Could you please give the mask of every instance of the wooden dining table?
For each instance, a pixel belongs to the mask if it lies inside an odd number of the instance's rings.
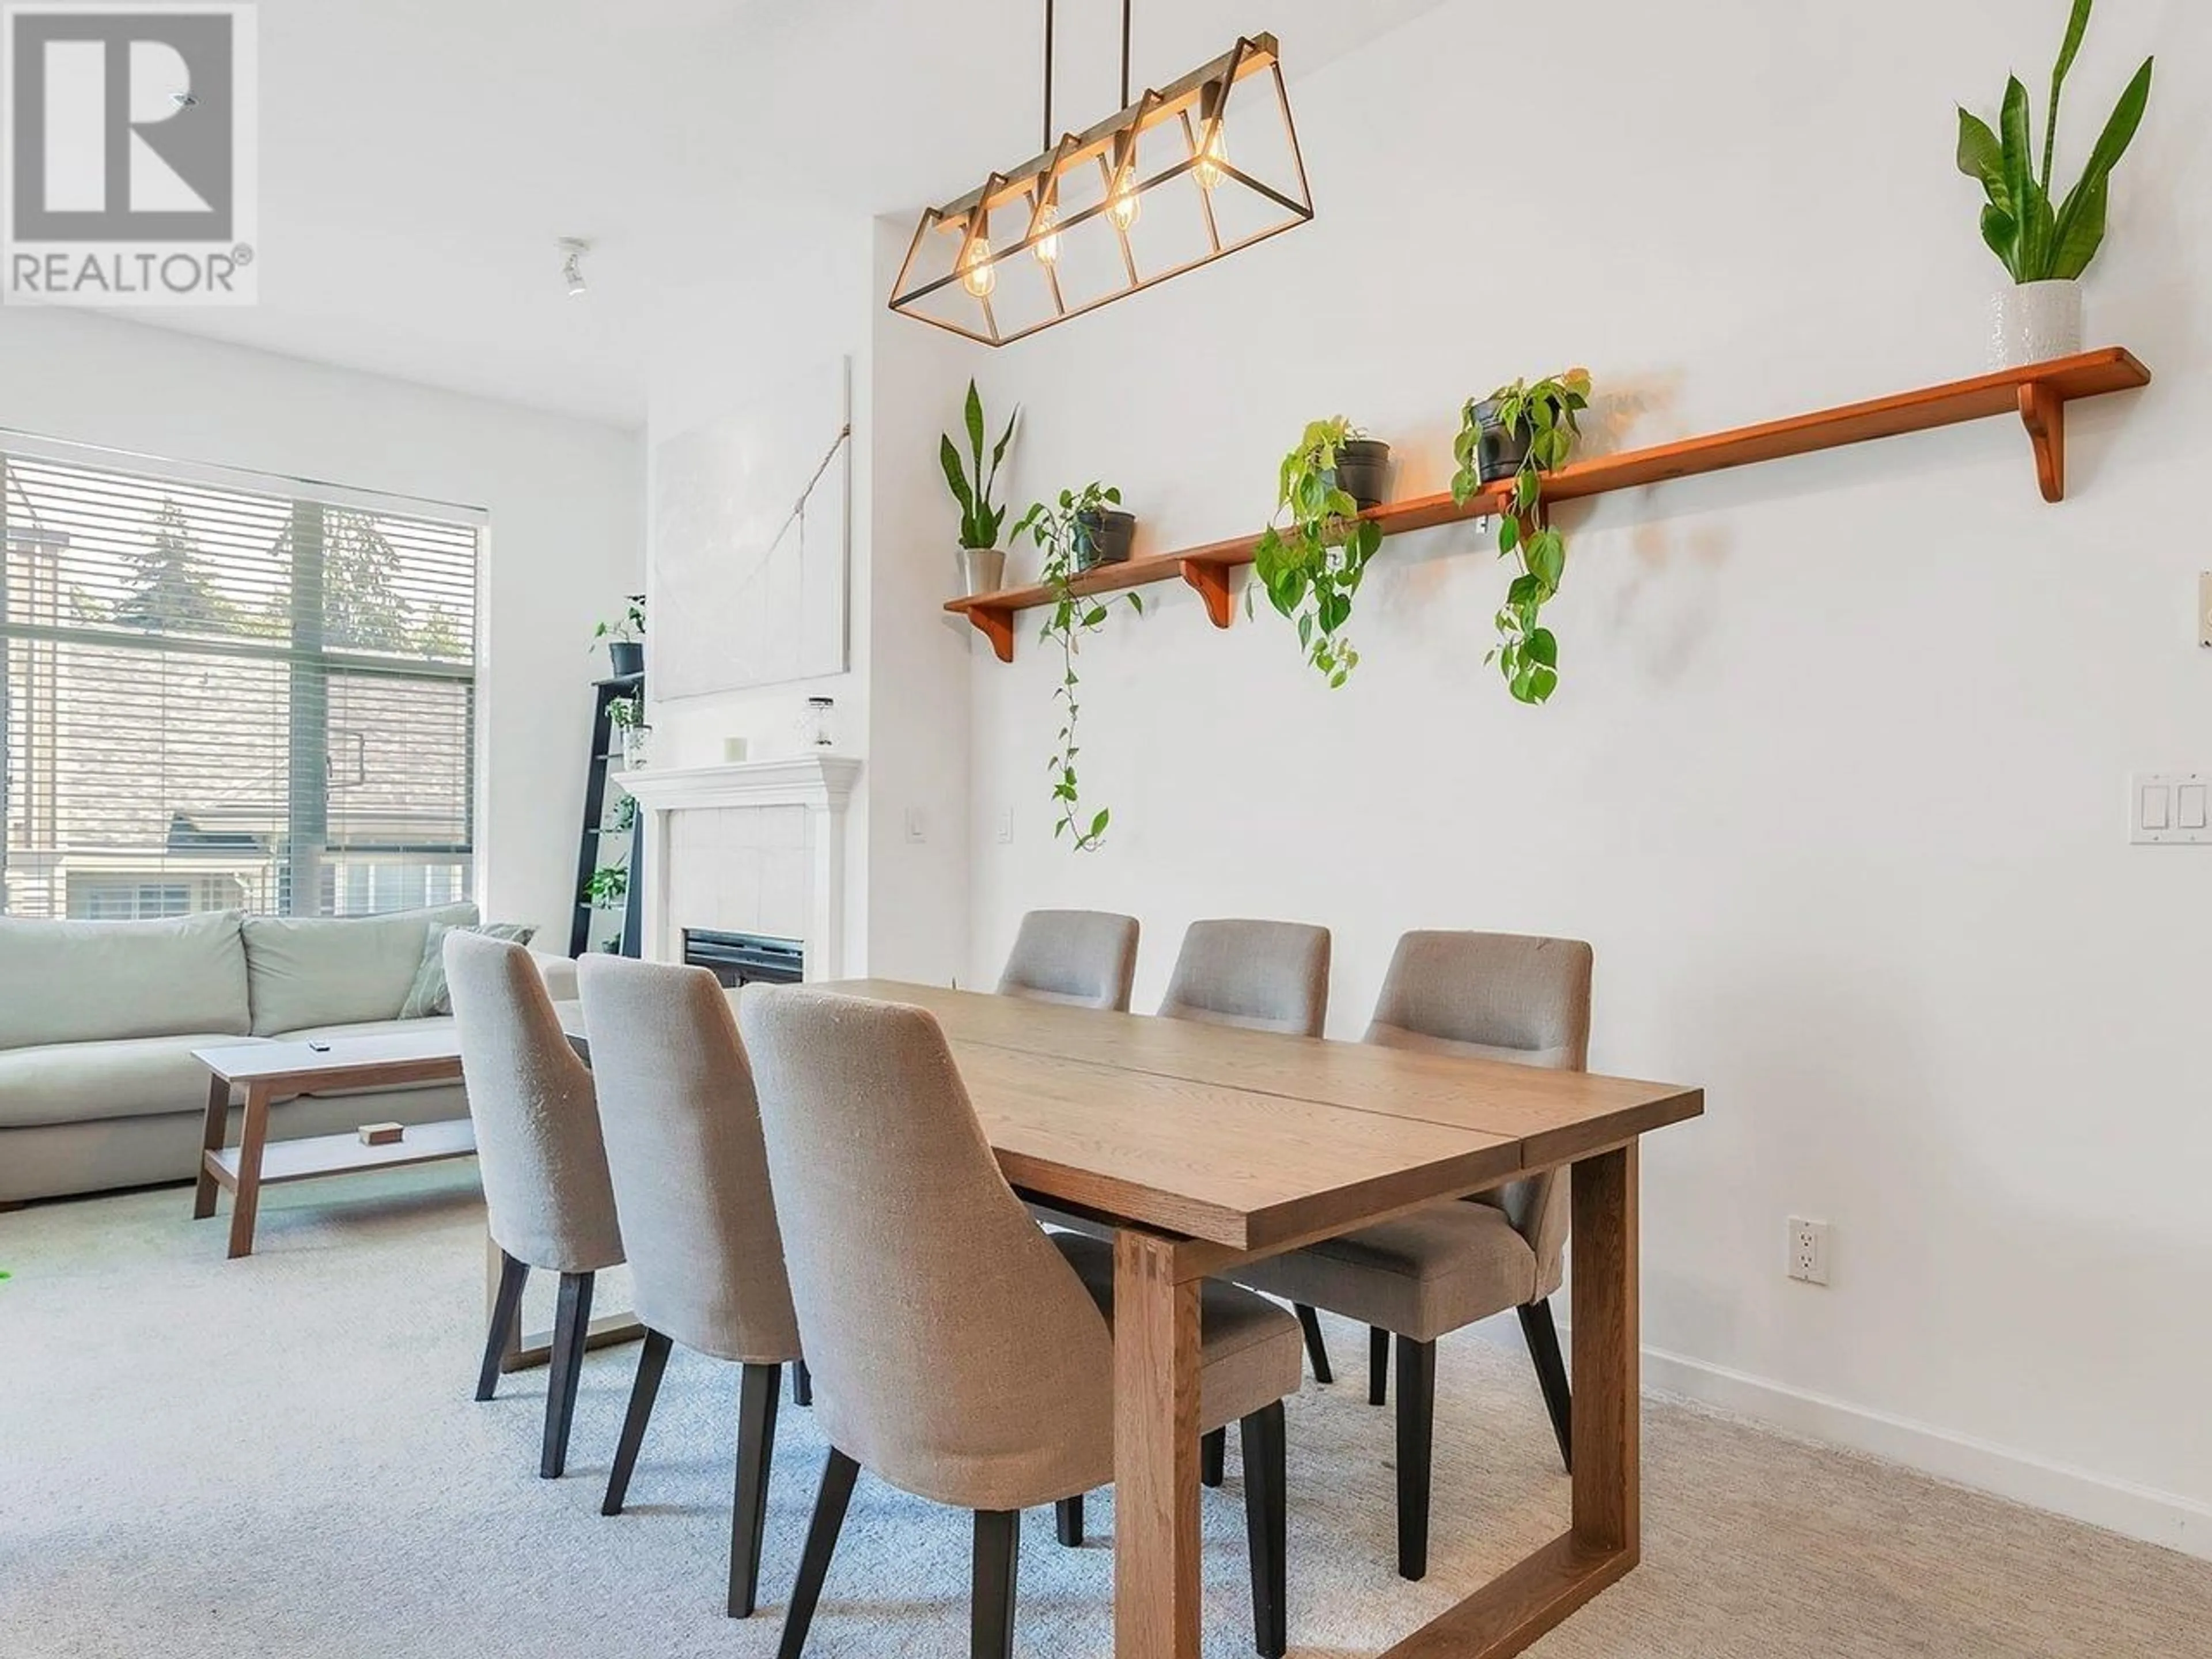
[[[1388,1659],[1490,1659],[1519,1651],[1636,1566],[1640,1545],[1638,1150],[1641,1136],[1702,1114],[1701,1089],[1099,1011],[882,980],[855,980],[812,988],[927,1008],[942,1025],[1000,1168],[1018,1191],[1115,1228],[1115,1651],[1118,1659],[1195,1659],[1200,1651],[1199,1285],[1249,1261],[1562,1164],[1571,1168],[1573,1449],[1571,1525],[1558,1538],[1386,1650]]]

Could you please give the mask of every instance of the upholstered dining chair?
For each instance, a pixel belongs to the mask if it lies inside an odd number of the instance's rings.
[[[1393,1336],[1399,1372],[1396,1429],[1400,1574],[1419,1580],[1426,1569],[1437,1339],[1510,1308],[1517,1310],[1563,1461],[1571,1466],[1571,1391],[1547,1297],[1560,1287],[1571,1210],[1568,1172],[1560,1169],[1463,1200],[1449,1202],[1237,1270],[1238,1282],[1358,1320],[1370,1326],[1370,1401],[1384,1404]],[[1587,1066],[1593,950],[1582,941],[1472,933],[1415,932],[1401,938],[1365,1042],[1571,1071]]]
[[[1107,913],[1075,910],[1036,910],[1025,914],[998,987],[998,994],[1116,1012],[1128,1012],[1135,966],[1139,928],[1136,918]]]
[[[592,1060],[607,1162],[623,1224],[636,1317],[647,1331],[601,1513],[620,1514],[673,1345],[742,1366],[727,1607],[730,1617],[750,1617],[756,1607],[781,1367],[799,1358],[800,1348],[769,1177],[751,1073],[724,989],[708,970],[592,955],[578,962],[581,1008]]]
[[[1310,1037],[1321,1036],[1326,1023],[1332,937],[1325,927],[1267,921],[1214,920],[1193,922],[1187,929],[1162,1006],[1160,1016]],[[1324,1385],[1334,1381],[1329,1358],[1315,1309],[1301,1303],[1294,1306],[1315,1376]],[[1226,1437],[1208,1438],[1201,1459],[1202,1478],[1210,1486],[1221,1485]]]
[[[1187,928],[1159,1013],[1164,1017],[1307,1036],[1320,1036],[1326,1021],[1332,936],[1327,927],[1271,921],[1212,920],[1194,921]]]
[[[796,988],[748,993],[738,1017],[757,1079],[765,1139],[801,1335],[817,1382],[817,1417],[831,1447],[784,1630],[782,1659],[801,1654],[858,1472],[863,1466],[902,1492],[975,1512],[973,1656],[1004,1659],[1012,1653],[1019,1510],[1073,1498],[1112,1480],[1114,1460],[1113,1252],[1093,1240],[1040,1231],[1000,1174],[939,1025],[926,1011]],[[1200,1426],[1242,1424],[1257,1650],[1273,1659],[1286,1650],[1283,1397],[1299,1385],[1297,1328],[1266,1300],[1226,1285],[1207,1285],[1201,1296]]]
[[[602,1141],[591,1074],[565,1037],[543,977],[523,946],[457,929],[447,934],[444,951],[491,1237],[502,1261],[475,1398],[491,1400],[531,1269],[557,1273],[559,1286],[539,1473],[550,1480],[563,1472],[589,1323],[595,1274],[623,1261],[623,1247]]]

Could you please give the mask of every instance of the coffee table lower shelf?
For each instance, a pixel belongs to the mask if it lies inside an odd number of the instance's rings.
[[[408,1126],[401,1140],[381,1146],[364,1146],[354,1132],[269,1142],[262,1152],[259,1183],[264,1186],[377,1170],[404,1167],[475,1155],[477,1150],[473,1121],[465,1118]],[[218,1183],[234,1193],[238,1184],[241,1148],[226,1146],[204,1153],[204,1167]]]

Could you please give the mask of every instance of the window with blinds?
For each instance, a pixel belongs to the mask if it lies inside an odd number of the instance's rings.
[[[471,895],[473,872],[476,590],[480,519],[350,492],[116,458],[0,434],[0,647],[6,654],[0,735],[5,762],[0,911],[13,916],[129,919],[234,908],[281,915],[352,915],[447,902]]]

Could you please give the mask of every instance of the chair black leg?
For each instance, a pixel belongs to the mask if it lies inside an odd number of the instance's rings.
[[[811,1407],[812,1404],[811,1373],[805,1361],[801,1359],[793,1363],[793,1404],[803,1408]]]
[[[1058,1541],[1065,1547],[1079,1547],[1083,1545],[1085,1534],[1084,1495],[1079,1495],[1057,1501],[1055,1507],[1055,1516]]]
[[[1325,1386],[1334,1382],[1333,1374],[1324,1338],[1315,1308],[1308,1304],[1294,1304],[1294,1310],[1301,1327],[1312,1371],[1316,1380]]]
[[[589,1273],[562,1274],[549,1375],[549,1389],[540,1469],[541,1478],[554,1479],[563,1474],[582,1362],[586,1346],[594,1276]]]
[[[741,1389],[740,1429],[732,1528],[728,1612],[732,1618],[749,1618],[756,1607],[781,1372],[781,1364],[744,1364]]]
[[[778,1650],[778,1659],[800,1659],[859,1471],[858,1462],[832,1447],[826,1462]]]
[[[1434,1390],[1435,1345],[1400,1335],[1396,1338],[1399,1389],[1396,1423],[1399,1572],[1403,1578],[1417,1582],[1425,1577],[1430,1516]]]
[[[628,1409],[602,1505],[601,1515],[612,1517],[622,1513],[629,1484],[672,1346],[672,1339],[661,1333],[646,1331]]]
[[[1224,1482],[1225,1472],[1226,1429],[1223,1428],[1204,1434],[1200,1443],[1200,1481],[1203,1486],[1218,1489]]]
[[[1572,1474],[1571,1400],[1570,1384],[1548,1298],[1523,1305],[1517,1310],[1565,1468]]]
[[[1370,1341],[1369,1403],[1380,1407],[1387,1402],[1391,1339],[1391,1334],[1381,1327],[1370,1327]]]
[[[971,1630],[971,1659],[1012,1659],[1020,1515],[1018,1511],[976,1511],[974,1517],[973,1599]]]
[[[526,1264],[502,1252],[501,1276],[489,1319],[486,1345],[475,1397],[479,1402],[494,1399],[506,1346],[514,1329],[529,1270]]]
[[[1286,1437],[1284,1407],[1279,1401],[1240,1421],[1256,1650],[1265,1659],[1282,1659],[1287,1649],[1286,1591]]]

